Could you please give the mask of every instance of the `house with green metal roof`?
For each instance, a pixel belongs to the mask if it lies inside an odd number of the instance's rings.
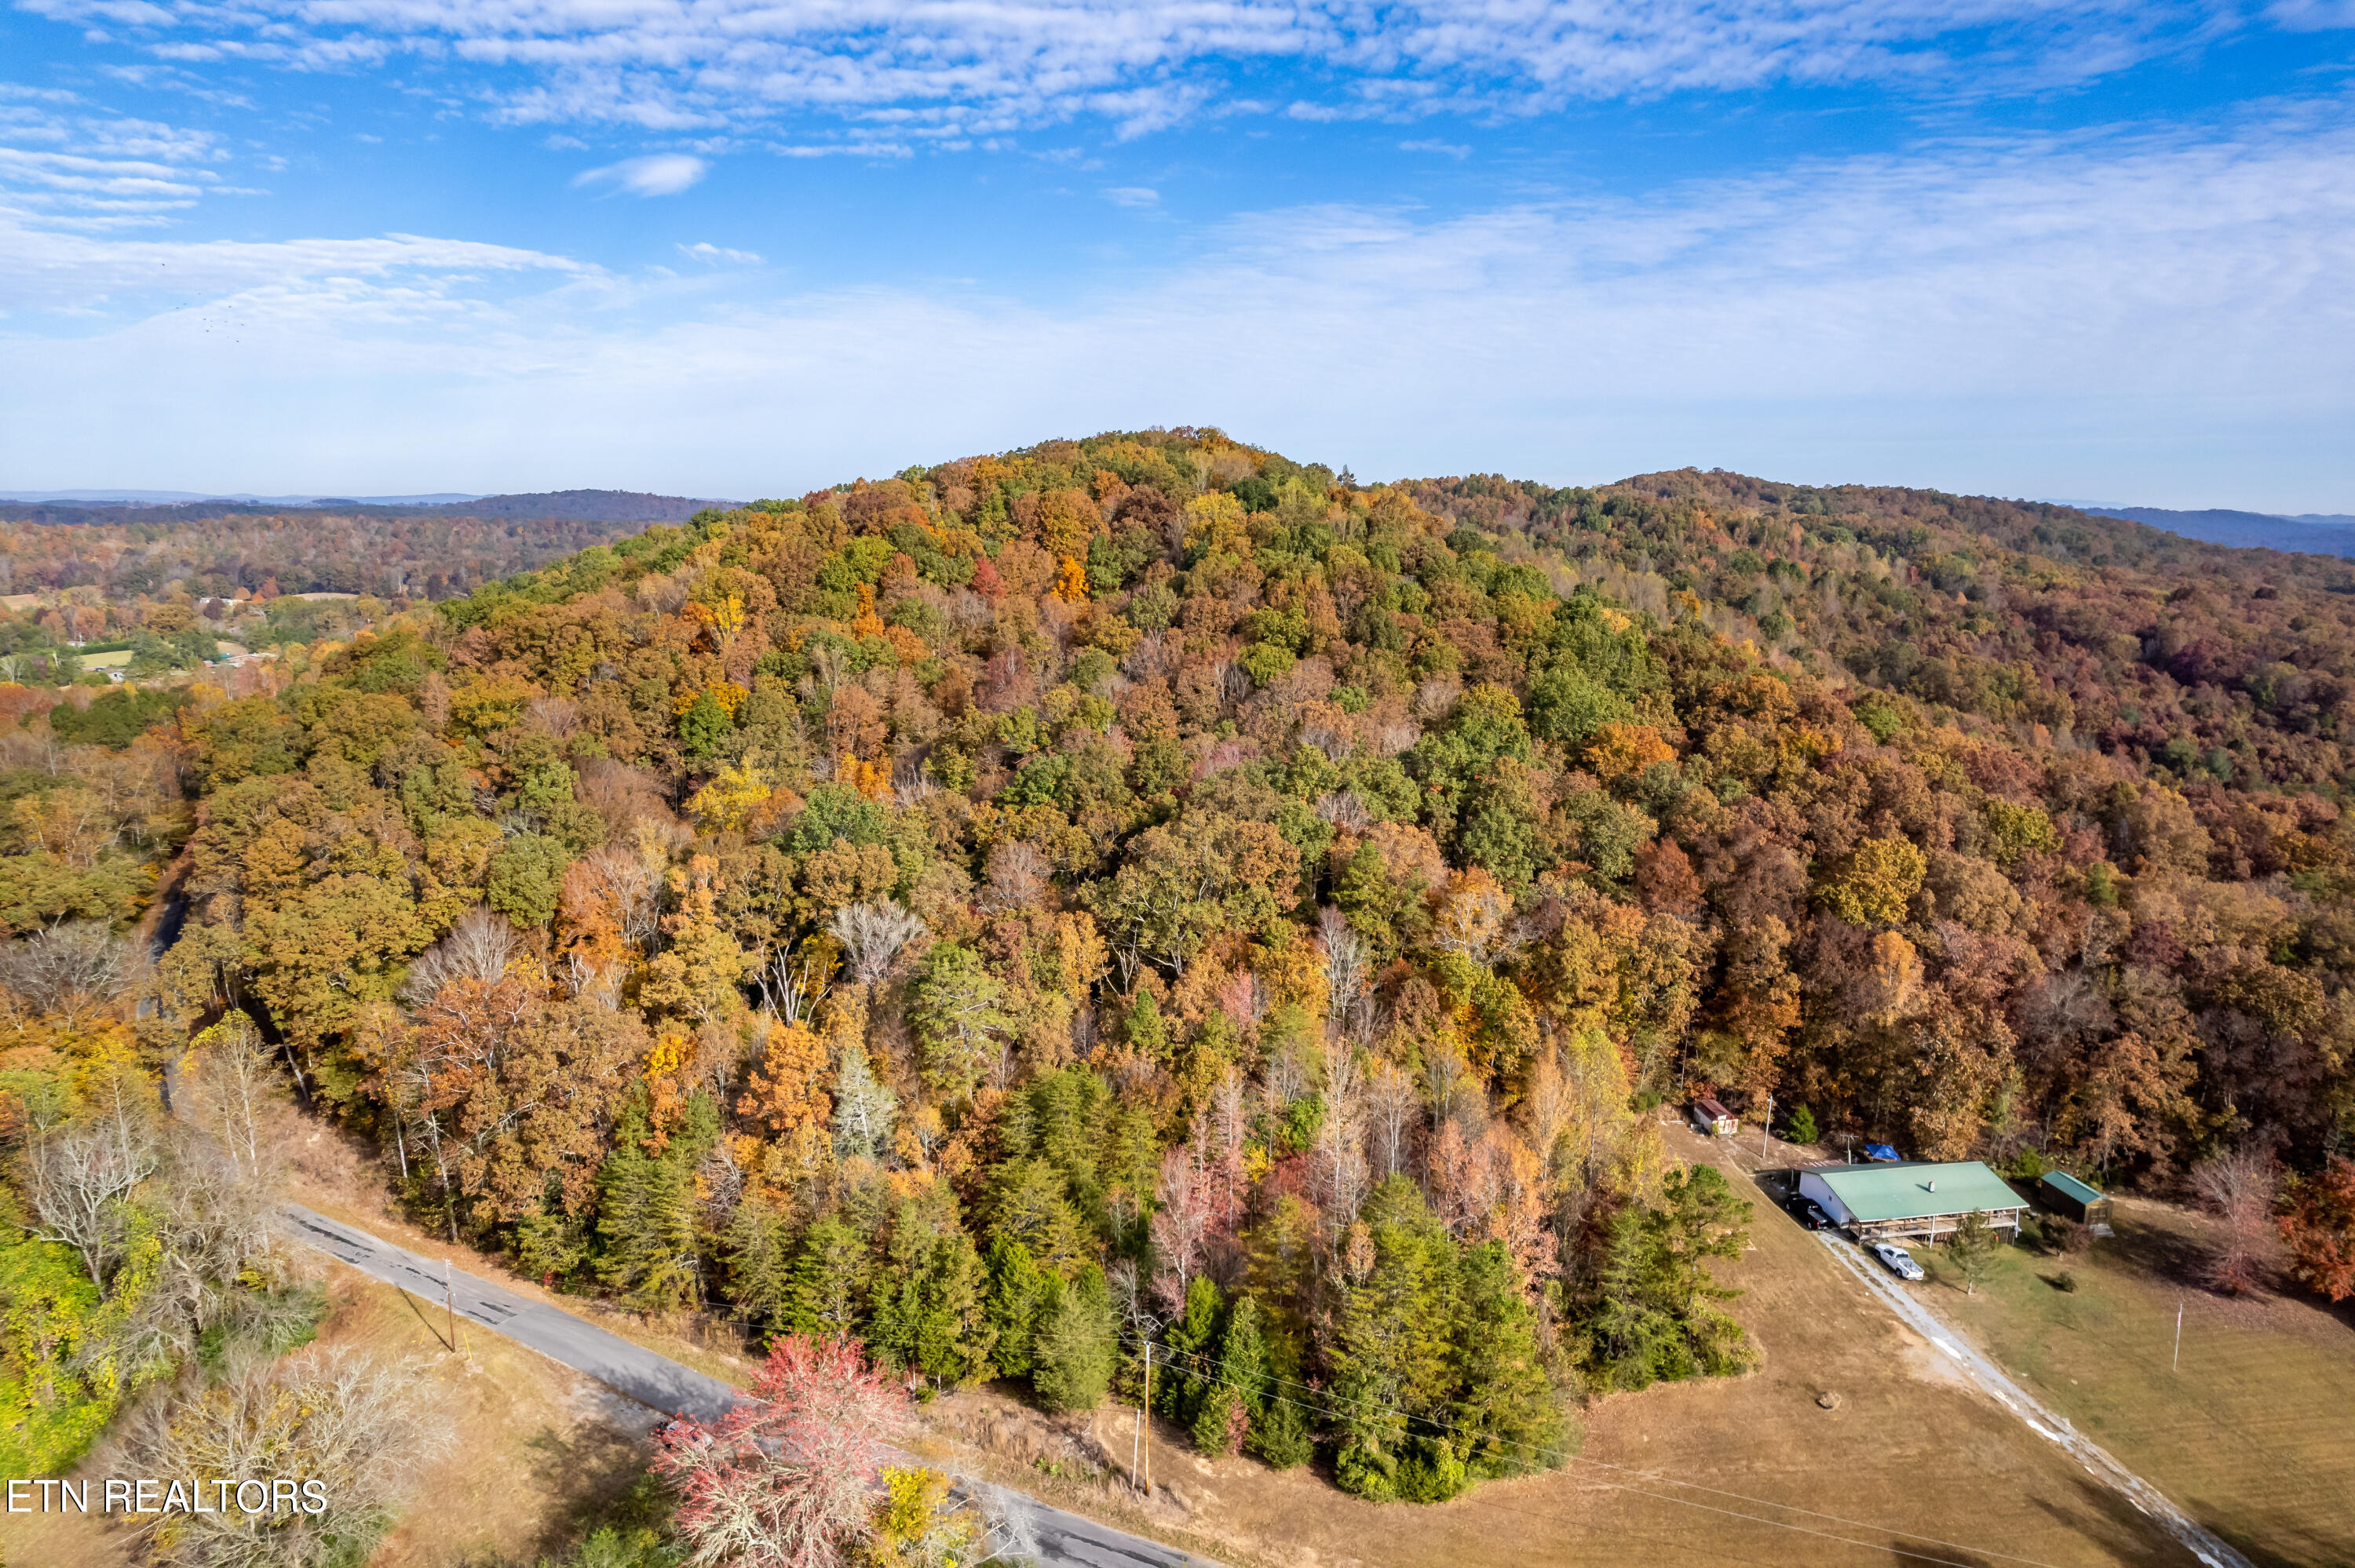
[[[1846,1227],[1861,1241],[1913,1237],[1933,1242],[1952,1234],[1968,1213],[1980,1213],[1990,1226],[2016,1231],[2027,1202],[1981,1161],[1955,1162],[1882,1162],[1811,1167],[1799,1171],[1799,1193],[1816,1202],[1836,1224]]]

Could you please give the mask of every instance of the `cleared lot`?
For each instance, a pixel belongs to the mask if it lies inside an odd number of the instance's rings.
[[[2167,1205],[2124,1198],[2115,1201],[2115,1238],[2068,1262],[2006,1248],[1975,1297],[1965,1295],[1935,1251],[1916,1252],[1931,1270],[1930,1301],[2030,1390],[2169,1495],[2184,1510],[2259,1564],[2325,1568],[2355,1563],[2355,1312],[2301,1297],[2262,1294],[2237,1301],[2213,1296],[2193,1281],[2213,1236],[2210,1220]],[[2174,1366],[2177,1307],[2183,1308],[2180,1370]],[[2075,1288],[2057,1287],[2065,1271]]]

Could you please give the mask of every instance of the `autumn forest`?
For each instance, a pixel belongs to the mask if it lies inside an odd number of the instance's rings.
[[[4,850],[0,1404],[14,1474],[66,1461],[218,1322],[273,1320],[219,1213],[129,1201],[176,1153],[106,1140],[167,1075],[218,1100],[258,1062],[368,1157],[411,1220],[565,1291],[725,1318],[745,1340],[851,1338],[928,1390],[1002,1377],[1057,1410],[1136,1396],[1142,1346],[1155,1345],[1154,1400],[1204,1451],[1320,1466],[1361,1497],[1429,1502],[1574,1451],[1582,1399],[1753,1364],[1710,1266],[1743,1246],[1752,1206],[1714,1168],[1669,1158],[1656,1113],[1709,1095],[1784,1134],[2175,1195],[2202,1160],[2262,1158],[2308,1287],[2355,1292],[2355,581],[2344,562],[2211,546],[2060,507],[1687,471],[1572,490],[1478,476],[1370,485],[1198,429],[1059,440],[656,525],[435,602],[371,602],[364,626],[298,627],[270,659],[179,670],[172,683],[0,687]],[[128,1176],[80,1231],[45,1218],[71,1139]],[[109,593],[116,622],[183,628],[208,585],[148,574]]]

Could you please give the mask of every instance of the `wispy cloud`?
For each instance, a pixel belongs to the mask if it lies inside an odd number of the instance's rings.
[[[659,154],[633,158],[581,173],[571,183],[576,188],[606,185],[623,193],[643,197],[665,196],[681,194],[701,181],[709,167],[702,158],[684,154]]]
[[[1104,198],[1119,206],[1134,208],[1150,208],[1157,206],[1160,199],[1158,192],[1153,188],[1139,186],[1116,186],[1107,188],[1102,193]]]
[[[760,255],[749,251],[716,246],[709,242],[699,242],[692,245],[681,243],[677,246],[678,251],[691,260],[709,264],[730,263],[740,265],[757,265],[763,260]]]
[[[0,88],[0,200],[55,226],[94,229],[147,226],[196,206],[207,195],[229,194],[215,166],[229,156],[221,141],[209,132],[105,113],[85,104],[72,92]]]
[[[1360,0],[1038,0],[1019,5],[901,5],[872,0],[788,6],[765,0],[18,0],[25,8],[59,20],[115,27],[158,59],[348,71],[421,57],[481,73],[476,88],[508,122],[611,122],[658,132],[832,118],[887,126],[893,140],[957,141],[1090,116],[1131,137],[1225,106],[1236,69],[1310,61],[1326,85],[1290,109],[1304,117],[1413,117],[1449,108],[1519,114],[1594,98],[1865,81],[1974,94],[2090,79],[2245,23],[2246,8],[2222,0],[1601,0],[1577,5],[1495,5],[1492,0],[1415,0],[1378,7]],[[2351,0],[2280,0],[2284,26],[2334,26]]]
[[[1468,145],[1450,143],[1439,140],[1412,140],[1398,143],[1399,149],[1403,152],[1437,154],[1461,160],[1467,158],[1472,150]]]

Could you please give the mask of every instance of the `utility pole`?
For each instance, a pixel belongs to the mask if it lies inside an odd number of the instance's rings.
[[[1132,1457],[1132,1489],[1138,1486],[1139,1461],[1149,1393],[1149,1361],[1150,1340],[1146,1343],[1148,1363],[1146,1392],[1140,1396],[1140,1404],[1133,1435]]]
[[[2172,1370],[2179,1373],[2180,1341],[2183,1312],[2183,1303],[2179,1298],[2176,1328]]]
[[[1146,1343],[1145,1405],[1140,1414],[1140,1433],[1142,1440],[1144,1477],[1144,1492],[1148,1502],[1151,1497],[1149,1408],[1152,1360],[1152,1346],[1149,1340]]]
[[[444,1263],[445,1281],[445,1308],[449,1317],[452,1348],[454,1351],[461,1349],[454,1314],[454,1297],[453,1275],[450,1263],[446,1258]]]
[[[1762,1163],[1768,1159],[1772,1113],[1774,1105],[1774,1098],[1770,1092],[1766,1097],[1766,1105],[1765,1115],[1762,1121],[1762,1140],[1761,1156]]]

